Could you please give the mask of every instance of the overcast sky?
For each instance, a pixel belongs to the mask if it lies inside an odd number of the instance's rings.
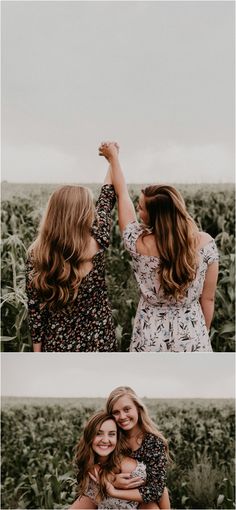
[[[34,354],[30,353],[3,353],[2,358],[2,396],[49,397],[106,397],[113,388],[120,385],[127,385],[133,387],[141,397],[166,398],[234,398],[234,355],[229,353],[215,354],[211,353],[181,354],[166,353],[162,354],[144,353],[85,353]]]
[[[97,146],[102,139],[115,139],[121,144],[121,158],[128,182],[228,182],[234,179],[234,1],[2,1],[2,159],[2,179],[19,182],[102,182],[106,165],[97,155]]]

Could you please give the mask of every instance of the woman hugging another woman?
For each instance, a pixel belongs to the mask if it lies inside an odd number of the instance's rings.
[[[75,509],[104,508],[102,509],[153,508],[170,509],[168,492],[165,486],[166,480],[166,468],[168,453],[167,443],[150,418],[144,405],[132,389],[128,387],[119,387],[112,392],[107,401],[106,411],[97,412],[88,422],[77,448],[76,460],[79,497],[70,508]]]

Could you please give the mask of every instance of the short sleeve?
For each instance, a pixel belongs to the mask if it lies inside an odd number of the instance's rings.
[[[116,201],[116,196],[115,191],[113,185],[107,185],[102,186],[100,194],[96,204],[96,209],[98,220],[92,227],[92,233],[96,239],[99,244],[104,248],[108,248],[110,241],[111,217],[111,213]]]
[[[142,231],[142,228],[137,221],[133,221],[127,225],[123,232],[123,239],[126,250],[132,254],[136,254],[136,242],[138,238]]]
[[[215,242],[213,238],[205,247],[204,252],[204,261],[209,265],[219,260],[219,255],[217,247]]]
[[[28,324],[31,336],[32,342],[37,343],[43,342],[45,335],[46,328],[47,324],[47,313],[45,309],[41,310],[41,301],[37,290],[33,287],[32,282],[32,275],[31,275],[33,267],[32,259],[33,258],[29,257],[26,263],[26,291],[28,303]]]
[[[147,503],[153,501],[158,501],[162,495],[166,484],[166,469],[167,459],[165,446],[162,440],[154,435],[150,434],[145,439],[145,455],[142,459],[146,466],[146,472],[147,476],[145,485],[139,488],[139,490],[142,496],[144,503]]]

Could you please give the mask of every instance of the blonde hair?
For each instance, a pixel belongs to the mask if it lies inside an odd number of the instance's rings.
[[[90,418],[84,429],[83,434],[77,446],[76,451],[75,462],[77,470],[77,477],[79,493],[81,495],[85,494],[88,488],[90,479],[89,474],[94,466],[98,461],[98,455],[93,451],[92,444],[94,439],[99,429],[104,422],[111,420],[116,424],[113,416],[104,411],[99,411]],[[117,443],[115,448],[109,455],[108,459],[105,464],[102,465],[99,474],[99,483],[98,498],[102,499],[107,496],[106,483],[109,474],[115,474],[120,472],[121,468],[121,452],[126,450],[122,447],[122,442],[120,430],[116,425],[117,433]]]
[[[165,185],[151,185],[142,190],[148,215],[148,225],[155,237],[156,244],[160,259],[160,266],[158,271],[161,287],[166,296],[171,296],[177,300],[183,298],[189,286],[196,276],[197,262],[197,255],[196,251],[197,243],[198,227],[187,211],[183,197],[174,187]],[[148,235],[145,230],[143,236]]]
[[[90,232],[91,227],[95,218],[95,210],[92,193],[87,187],[67,185],[58,189],[51,195],[43,218],[40,226],[39,233],[37,238],[30,248],[30,252],[32,256],[33,267],[31,285],[39,291],[43,301],[42,308],[47,304],[49,308],[53,308],[63,306],[70,300],[74,301],[77,296],[80,283],[84,275],[84,265],[89,244]]]
[[[122,397],[126,396],[130,398],[136,407],[138,412],[138,423],[143,434],[144,433],[151,433],[162,440],[164,444],[166,450],[168,453],[168,445],[167,441],[160,431],[157,428],[155,424],[148,414],[148,411],[145,405],[132,388],[124,386],[122,386],[114,389],[110,394],[107,400],[106,405],[106,410],[108,414],[112,415],[114,406],[117,401]],[[123,430],[122,432],[124,435],[125,433]]]

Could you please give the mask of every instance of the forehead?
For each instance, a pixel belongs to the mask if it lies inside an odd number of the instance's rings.
[[[98,425],[98,430],[105,431],[103,432],[112,431],[117,431],[117,427],[115,422],[113,420],[109,419],[104,422],[99,426]]]
[[[115,409],[116,410],[119,410],[123,408],[123,407],[130,406],[128,407],[133,406],[135,405],[130,397],[126,396],[123,396],[119,398],[113,406],[113,413]]]
[[[142,191],[139,196],[139,201],[140,205],[145,206],[145,197]]]

